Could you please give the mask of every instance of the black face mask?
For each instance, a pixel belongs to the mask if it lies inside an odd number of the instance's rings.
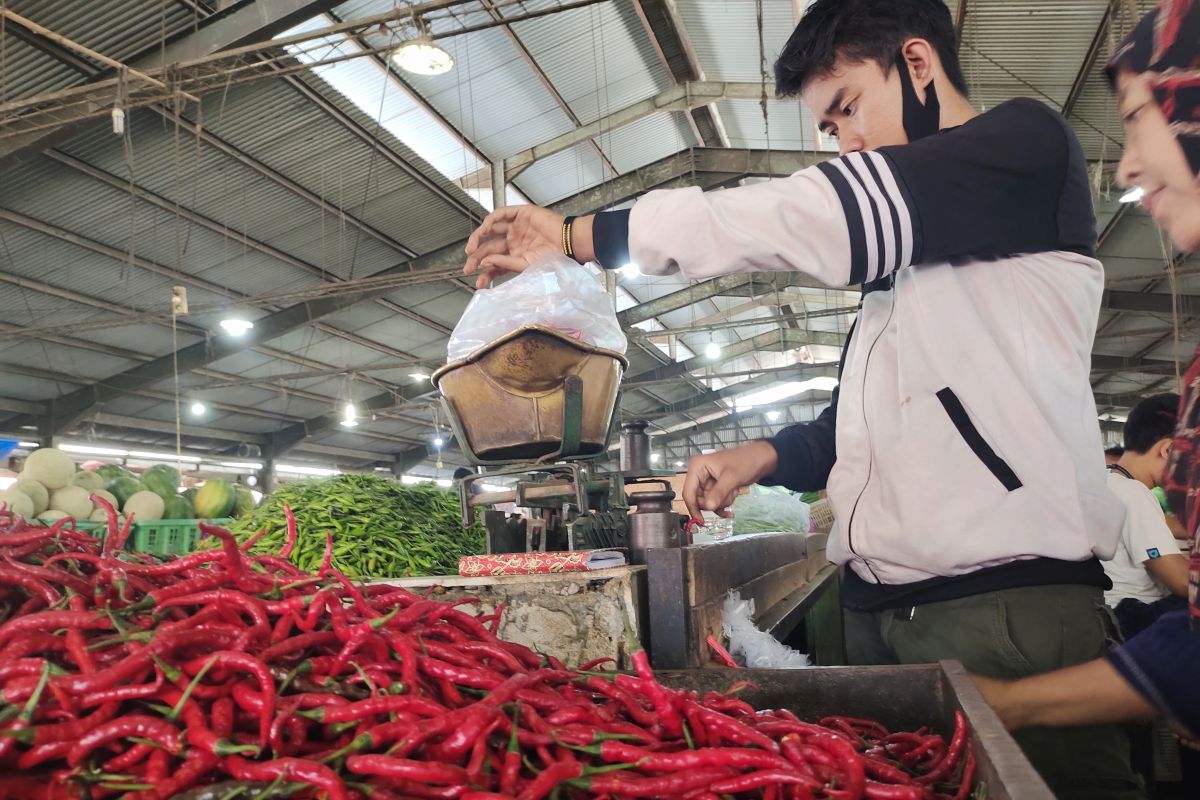
[[[898,53],[896,59],[896,65],[901,80],[903,124],[910,143],[938,132],[940,125],[940,105],[932,79],[925,88],[926,98],[924,105],[918,98],[903,53]]]

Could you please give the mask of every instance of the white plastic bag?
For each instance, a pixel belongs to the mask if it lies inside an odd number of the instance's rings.
[[[544,257],[513,278],[490,289],[479,290],[474,295],[449,338],[448,360],[452,362],[466,357],[482,347],[524,325],[541,324],[591,345],[623,353],[628,342],[618,323],[611,299],[599,281],[584,267],[560,253]]]
[[[729,652],[736,657],[741,656],[746,667],[768,669],[797,669],[811,666],[808,656],[785,645],[769,634],[758,629],[753,622],[754,600],[742,600],[739,593],[730,590],[723,607],[723,630],[730,643]]]
[[[737,497],[730,508],[734,515],[733,534],[767,532],[809,533],[809,506],[787,490],[776,487],[756,486],[750,487],[748,493]]]

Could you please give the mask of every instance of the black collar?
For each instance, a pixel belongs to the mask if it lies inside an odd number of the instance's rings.
[[[1123,476],[1132,480],[1136,480],[1128,470],[1118,464],[1114,463],[1106,466],[1111,471],[1119,472]]]

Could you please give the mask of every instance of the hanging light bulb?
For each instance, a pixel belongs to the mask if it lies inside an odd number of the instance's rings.
[[[190,409],[192,415],[197,416],[201,416],[205,414],[207,409],[206,405],[200,401],[196,401],[191,404]]]
[[[454,67],[454,60],[450,53],[433,41],[427,33],[417,38],[403,43],[392,52],[391,59],[398,67],[410,73],[427,76],[436,76],[448,73]]]
[[[357,416],[357,411],[353,403],[354,402],[348,402],[345,407],[344,412],[344,417],[341,423],[344,427],[354,427],[358,425]]]
[[[433,439],[433,443],[436,448],[441,448],[444,444],[444,439],[440,436],[438,436]]]
[[[766,412],[766,416],[768,420],[773,422],[778,420],[782,417],[782,412],[775,410],[771,410]]]
[[[254,327],[254,322],[240,318],[227,318],[221,320],[219,324],[230,336],[240,337],[246,333]]]
[[[715,360],[721,355],[721,346],[714,341],[710,341],[705,347],[704,354],[710,360]]]

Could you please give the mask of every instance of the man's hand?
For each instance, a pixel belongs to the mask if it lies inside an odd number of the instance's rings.
[[[764,441],[758,441],[749,444],[717,453],[693,457],[689,462],[683,489],[683,500],[692,518],[702,518],[702,511],[711,511],[722,517],[728,518],[732,516],[729,508],[740,490],[773,473],[777,467],[777,453],[772,445]]]
[[[489,214],[469,238],[465,251],[468,256],[464,272],[469,275],[478,272],[477,288],[486,288],[492,280],[504,274],[521,272],[543,255],[553,252],[563,253],[561,239],[563,216],[547,209],[529,205],[503,207]]]

